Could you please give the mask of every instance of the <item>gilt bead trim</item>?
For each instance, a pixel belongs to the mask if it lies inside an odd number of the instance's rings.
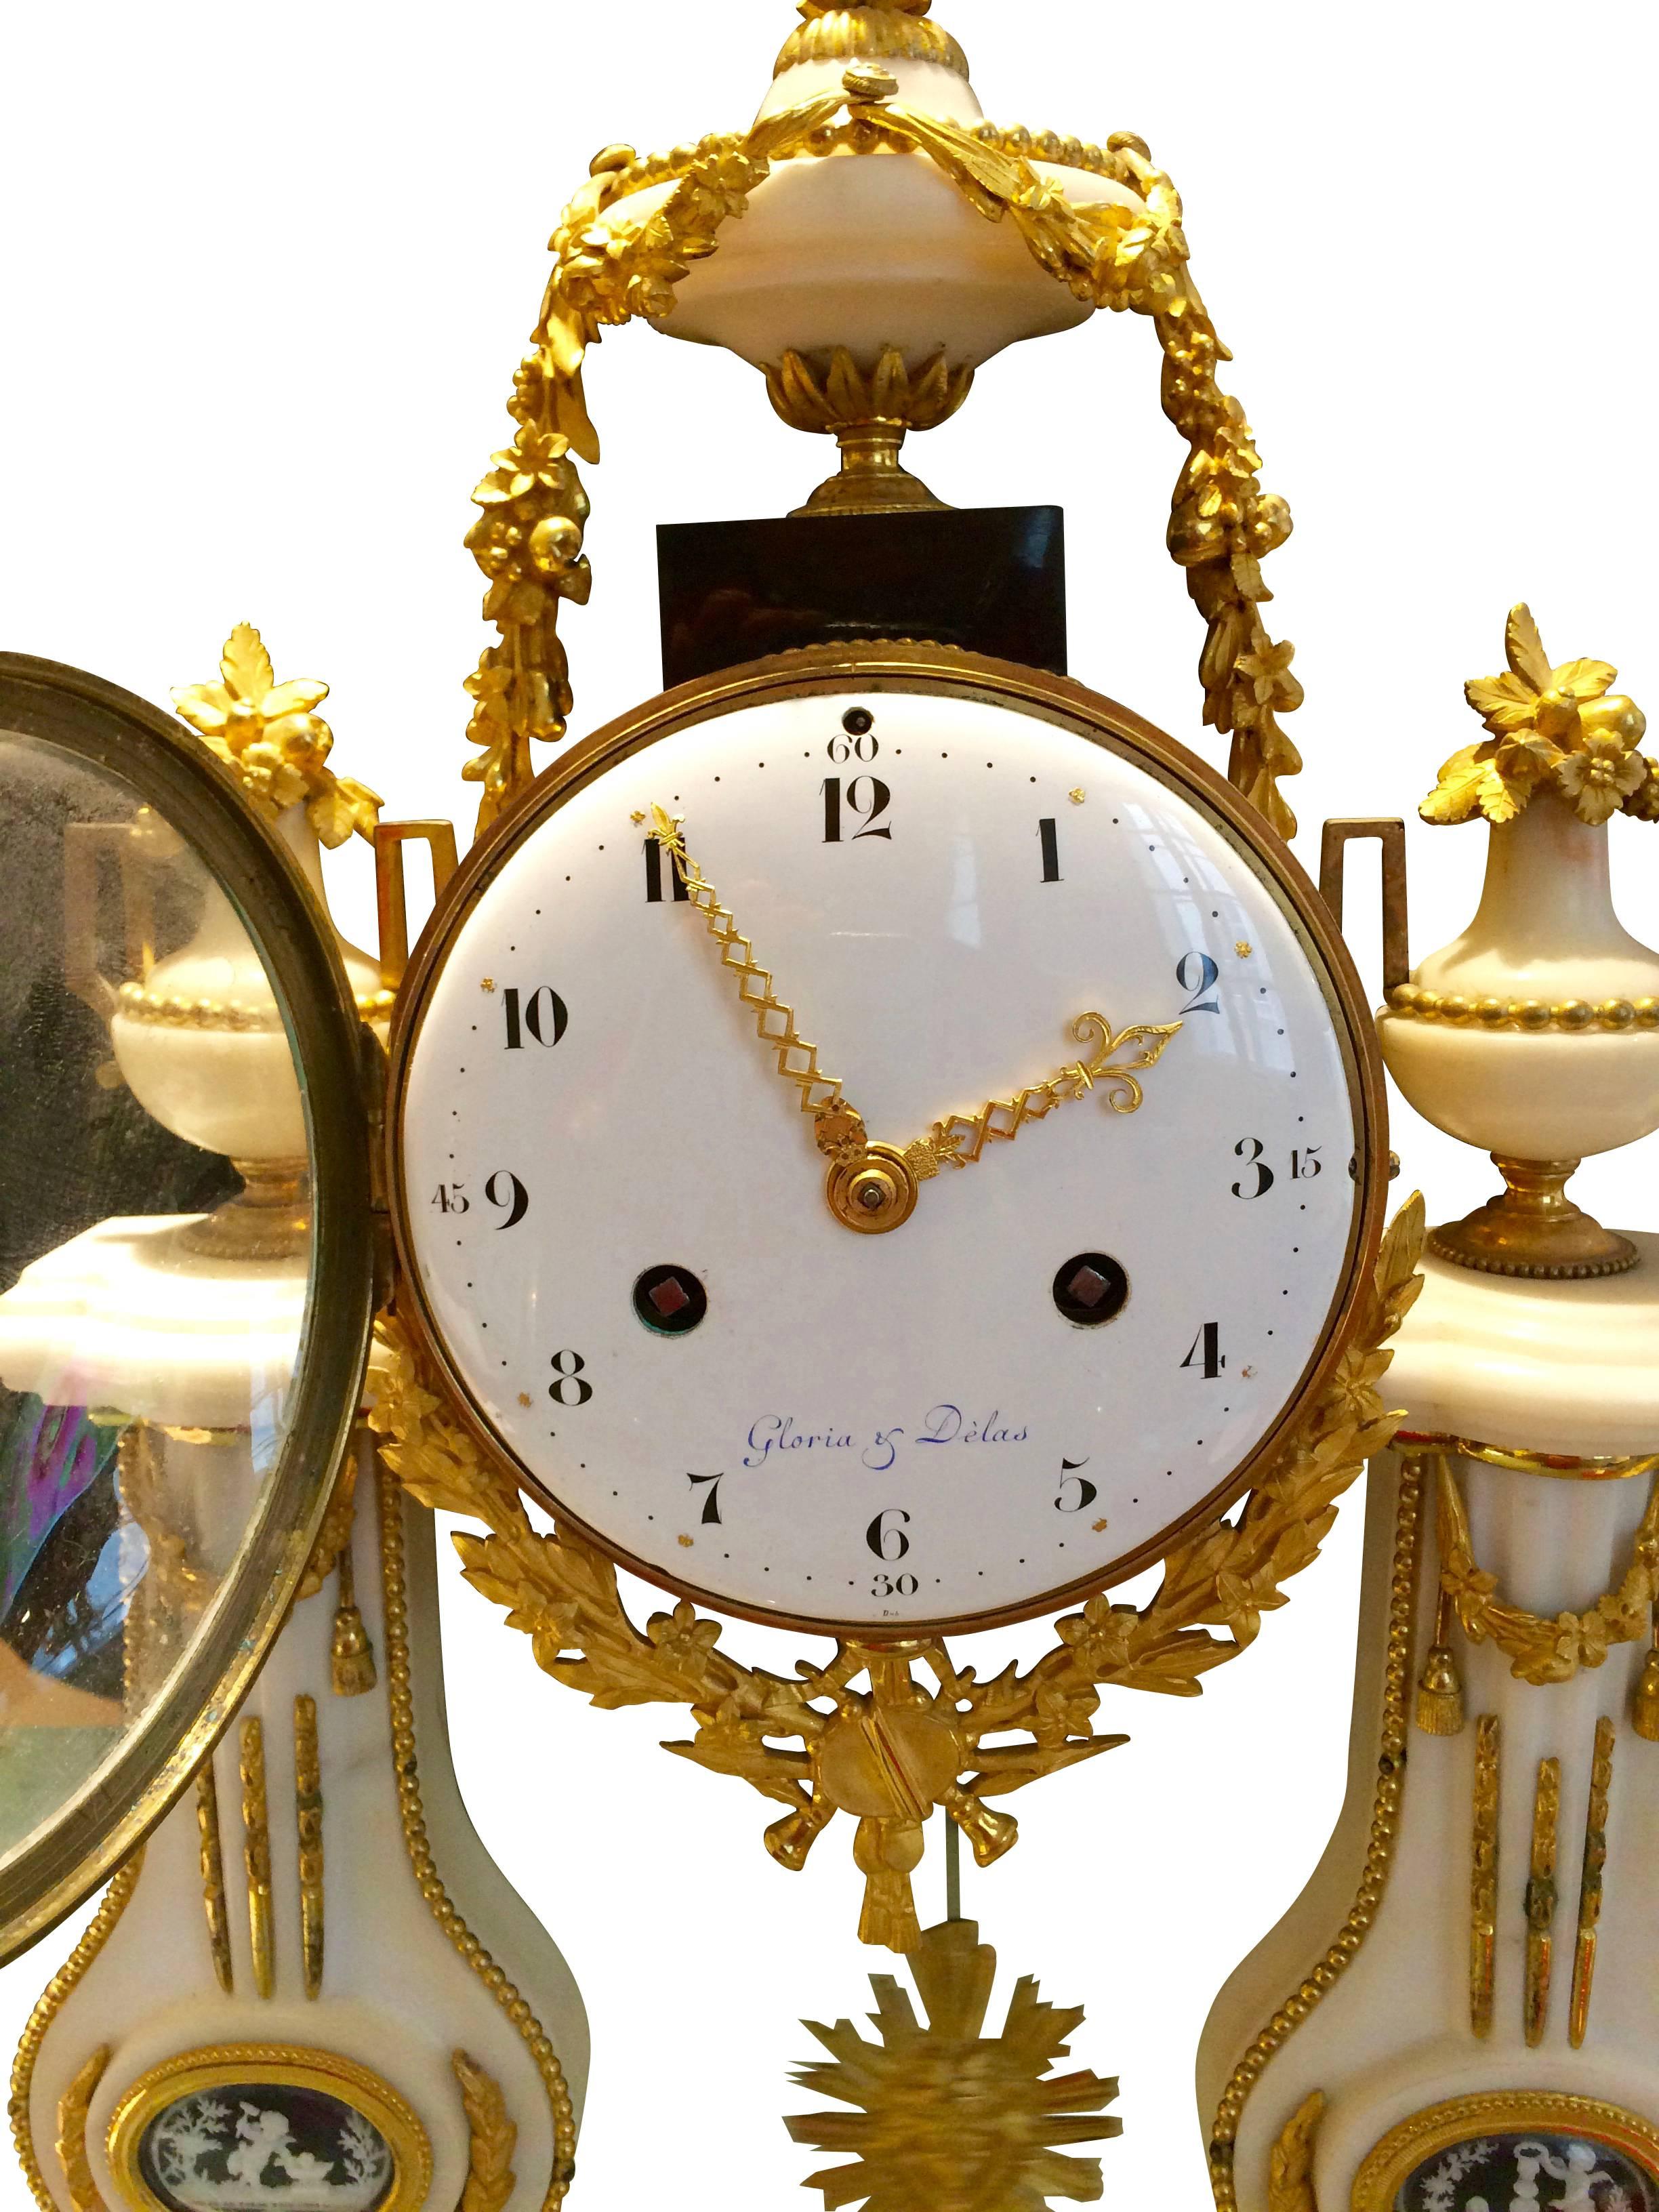
[[[1010,156],[1063,167],[1105,177],[1133,191],[1136,179],[1115,145],[1108,148],[1049,131],[1036,132],[1023,125],[1002,126],[987,119],[974,126],[973,135],[979,142]],[[696,144],[683,143],[665,153],[636,155],[628,148],[607,148],[595,157],[592,173],[617,170],[618,181],[607,204],[611,206],[630,195],[667,183],[678,183],[701,164],[736,155],[745,143],[746,133],[708,134]],[[856,125],[827,125],[811,135],[805,159],[847,149],[898,154],[903,150],[884,144],[870,149]],[[1122,143],[1139,150],[1142,142],[1126,137]]]
[[[234,1000],[192,1000],[152,991],[130,981],[120,987],[116,1018],[186,1029],[240,1032],[276,1032],[283,1028],[281,1012],[273,1000],[251,1006]],[[395,993],[382,989],[358,994],[356,1001],[360,1016],[368,1022],[388,1018],[395,1001]]]
[[[1552,1003],[1538,1000],[1470,999],[1458,994],[1441,994],[1407,982],[1388,994],[1388,1011],[1399,1017],[1478,1030],[1516,1030],[1534,1032],[1555,1031],[1571,1035],[1659,1030],[1659,998],[1612,1000],[1595,1004],[1580,999]]]

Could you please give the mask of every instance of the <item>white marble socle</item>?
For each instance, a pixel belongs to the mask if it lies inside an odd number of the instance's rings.
[[[181,1235],[204,1216],[114,1217],[31,1264],[0,1301],[0,1383],[52,1404],[108,1408],[161,1425],[217,1430],[277,1431],[295,1370],[309,1287],[308,1255],[274,1261],[209,1259],[185,1250]]]
[[[103,2148],[112,2112],[137,2079],[184,2053],[228,2045],[281,2045],[331,2051],[372,2069],[416,2108],[433,2146],[432,2209],[458,2205],[466,2187],[471,2139],[453,2057],[463,2051],[498,2084],[517,2135],[511,2187],[489,2199],[491,2212],[538,2212],[554,2161],[554,2112],[531,2045],[422,1896],[399,1808],[375,1462],[362,1445],[352,1549],[357,1601],[377,1662],[377,1686],[357,1697],[335,1693],[331,1660],[338,1579],[297,1604],[214,1757],[234,1988],[222,1988],[208,1930],[197,1793],[187,1793],[152,1836],[135,1896],[105,1948],[47,2030],[26,2101],[27,2122],[50,2201],[64,2212],[84,2212],[58,2157],[58,2100],[96,2049],[112,2053],[91,2108],[86,2149],[102,2203],[125,2206]],[[278,1443],[309,1288],[307,1259],[231,1262],[186,1252],[179,1238],[194,1216],[107,1220],[33,1265],[0,1302],[0,1381],[58,1403],[107,1406],[171,1431],[156,1438],[161,1508],[211,1582],[220,1581],[235,1558]],[[465,1817],[450,1762],[444,1705],[432,1518],[392,1490],[406,1576],[409,1682],[426,1843],[449,1900],[530,2008],[552,2044],[579,2116],[587,2064],[587,2028],[579,1994],[559,1953],[490,1860]],[[315,1699],[320,1780],[325,1960],[320,1995],[307,1995],[303,1973],[295,1699]],[[244,1721],[263,1721],[273,1905],[274,1968],[270,1995],[259,1994],[252,1957],[240,1750]],[[56,1963],[50,1938],[40,1951],[43,1983]]]
[[[1488,1276],[1426,1255],[1422,1263],[1425,1287],[1397,1341],[1394,1363],[1382,1386],[1389,1407],[1402,1409],[1407,1431],[1466,1439],[1491,1446],[1590,1458],[1615,1458],[1659,1449],[1659,1236],[1628,1231],[1641,1256],[1636,1270],[1621,1276],[1581,1282],[1534,1281]]]
[[[1620,1644],[1562,1684],[1528,1684],[1492,1641],[1475,1645],[1457,1631],[1452,1648],[1464,1690],[1465,1728],[1449,1737],[1407,1729],[1404,1786],[1388,1882],[1358,1951],[1299,2027],[1282,2037],[1248,2097],[1237,2130],[1232,2174],[1239,2212],[1271,2212],[1270,2165],[1280,2132],[1315,2091],[1327,2100],[1314,2142],[1313,2196],[1322,2212],[1347,2212],[1359,2167],[1389,2130],[1445,2100],[1487,2093],[1577,2094],[1659,2121],[1659,1929],[1652,1875],[1659,1840],[1659,1747],[1637,1735],[1631,1722],[1646,1639]],[[1384,1390],[1412,1430],[1582,1459],[1632,1458],[1659,1448],[1659,1237],[1637,1237],[1642,1263],[1626,1277],[1571,1284],[1491,1279],[1427,1260],[1425,1291],[1404,1325]],[[1401,1461],[1387,1453],[1371,1465],[1347,1797],[1334,1837],[1301,1897],[1220,1991],[1206,2028],[1198,2065],[1199,2118],[1208,2138],[1232,2070],[1340,1936],[1361,1890],[1376,1801]],[[1652,1478],[1597,1479],[1518,1471],[1463,1457],[1455,1462],[1478,1566],[1495,1577],[1501,1600],[1547,1619],[1587,1609],[1625,1580]],[[1495,1717],[1501,1743],[1492,2014],[1488,2035],[1475,2034],[1471,2012],[1471,1900],[1477,1722]],[[1524,2009],[1532,1830],[1540,1762],[1560,1762],[1553,1970],[1541,2039],[1528,2042]],[[1602,1905],[1586,2036],[1572,2046],[1570,2010],[1597,1727],[1613,1726]],[[1408,1712],[1437,1626],[1437,1462],[1425,1456],[1406,1695]]]
[[[356,1698],[332,1694],[330,1661],[335,1583],[298,1605],[214,1759],[234,1988],[221,1988],[207,1929],[196,1792],[190,1792],[153,1835],[133,1899],[109,1942],[46,2033],[27,2098],[27,2124],[52,2204],[77,2212],[56,2152],[58,2100],[96,2048],[111,2053],[90,2108],[87,2148],[92,2176],[110,2212],[132,2201],[118,2192],[103,2147],[113,2110],[137,2079],[184,2053],[230,2045],[278,2045],[337,2053],[374,2072],[414,2107],[431,2142],[434,2171],[425,2212],[452,2212],[467,2191],[471,2135],[452,2058],[462,2051],[498,2085],[516,2133],[510,2186],[486,2199],[493,2212],[540,2212],[553,2166],[555,2123],[547,2090],[525,2036],[436,1917],[412,1868],[392,1757],[385,1605],[372,1454],[363,1451],[353,1547],[358,1601],[379,1667],[377,1688]],[[589,2059],[586,2021],[578,1990],[559,1952],[489,1858],[465,1814],[450,1761],[444,1705],[432,1516],[402,1500],[416,1759],[427,1843],[449,1901],[522,1998],[551,2044],[579,2118]],[[315,1698],[323,1804],[324,1966],[320,1994],[308,1997],[303,1982],[294,1705],[300,1695]],[[258,1994],[251,1943],[239,1748],[244,1720],[263,1721],[272,1887],[273,1976],[270,1995]],[[43,1984],[58,1963],[51,1938],[39,1950]]]

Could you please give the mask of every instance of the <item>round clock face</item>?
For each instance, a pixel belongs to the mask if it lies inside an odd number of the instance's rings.
[[[780,665],[675,696],[575,750],[459,878],[407,994],[393,1070],[399,1238],[418,1313],[459,1398],[535,1493],[650,1577],[750,1615],[882,1632],[1020,1616],[1154,1558],[1174,1531],[1233,1495],[1334,1348],[1376,1242],[1382,1133],[1364,1007],[1311,894],[1244,803],[1172,743],[1072,685],[985,663],[908,668],[890,650]]]

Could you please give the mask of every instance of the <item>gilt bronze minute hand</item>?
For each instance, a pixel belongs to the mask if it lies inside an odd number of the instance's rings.
[[[900,1226],[914,1212],[921,1182],[935,1178],[942,1168],[962,1169],[979,1162],[989,1143],[1014,1141],[1024,1127],[1099,1086],[1103,1103],[1120,1115],[1138,1111],[1145,1097],[1137,1073],[1155,1066],[1182,1024],[1134,1024],[1116,1032],[1104,1016],[1091,1011],[1076,1018],[1070,1034],[1089,1054],[1010,1098],[989,1100],[975,1115],[956,1114],[934,1123],[926,1135],[903,1148],[871,1140],[862,1115],[846,1097],[842,1082],[819,1067],[817,1048],[799,1036],[793,1011],[777,998],[770,974],[757,965],[750,942],[738,933],[734,918],[687,851],[679,822],[659,805],[652,806],[652,834],[677,866],[688,894],[720,949],[722,963],[737,978],[739,997],[756,1013],[757,1035],[775,1057],[778,1073],[799,1091],[801,1110],[813,1118],[817,1146],[830,1163],[826,1194],[831,1211],[844,1225],[863,1234],[881,1234]]]

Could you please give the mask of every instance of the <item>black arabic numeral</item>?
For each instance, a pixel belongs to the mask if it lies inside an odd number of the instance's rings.
[[[1254,1170],[1255,1182],[1254,1188],[1246,1188],[1242,1182],[1235,1182],[1231,1186],[1232,1194],[1240,1199],[1252,1200],[1265,1195],[1273,1186],[1276,1179],[1273,1170],[1266,1165],[1262,1157],[1266,1148],[1259,1138],[1240,1139],[1234,1148],[1235,1155]]]
[[[586,1405],[594,1395],[592,1386],[582,1377],[586,1362],[581,1355],[573,1351],[562,1351],[552,1356],[550,1363],[556,1379],[549,1387],[548,1395],[554,1402],[567,1408]]]
[[[828,758],[836,765],[843,765],[854,760],[865,763],[872,763],[879,754],[879,742],[870,731],[863,730],[831,738],[827,749]]]
[[[853,833],[853,842],[868,836],[891,840],[891,828],[876,826],[891,803],[890,787],[873,775],[854,778],[844,792],[845,811],[865,824]],[[824,842],[842,842],[843,793],[841,779],[826,779],[822,787],[824,802]]]
[[[1191,994],[1188,1003],[1181,1009],[1182,1016],[1199,1012],[1219,1013],[1218,1001],[1206,997],[1218,980],[1219,969],[1214,960],[1207,954],[1194,951],[1186,953],[1177,965],[1176,972],[1179,988]]]
[[[1319,1146],[1310,1146],[1291,1152],[1291,1173],[1293,1180],[1310,1180],[1322,1173],[1322,1164],[1317,1156],[1322,1148]]]
[[[525,1218],[529,1203],[526,1188],[518,1176],[510,1171],[500,1170],[490,1175],[485,1184],[485,1196],[491,1205],[504,1211],[506,1218],[495,1224],[498,1231],[514,1228]]]
[[[878,1558],[889,1562],[895,1562],[907,1556],[910,1549],[910,1540],[903,1530],[911,1519],[909,1513],[901,1509],[887,1509],[876,1516],[866,1531],[866,1543]]]
[[[550,987],[542,986],[523,1001],[519,989],[511,987],[503,993],[507,1049],[522,1049],[526,1035],[537,1044],[550,1048],[559,1043],[568,1026],[568,1010],[562,998]]]
[[[1043,817],[1038,822],[1042,861],[1042,880],[1045,884],[1061,881],[1057,838],[1057,824],[1054,817]]]
[[[1224,1355],[1219,1350],[1219,1323],[1210,1322],[1203,1325],[1187,1356],[1181,1364],[1182,1369],[1190,1369],[1201,1359],[1201,1371],[1205,1379],[1219,1379],[1226,1364]]]
[[[470,1210],[470,1202],[465,1194],[463,1183],[457,1182],[451,1184],[440,1184],[434,1196],[432,1205],[442,1213],[465,1213]]]
[[[890,805],[891,794],[889,787],[879,779],[866,775],[854,780],[848,788],[846,803],[850,812],[863,818],[866,826],[855,832],[855,839],[872,836],[891,840],[891,828],[875,826]],[[868,791],[868,801],[860,799],[860,790]]]
[[[726,1479],[723,1474],[712,1476],[689,1474],[688,1480],[695,1490],[701,1486],[708,1486],[702,1504],[700,1518],[702,1526],[723,1526],[719,1501],[720,1483]]]
[[[1062,1476],[1059,1494],[1054,1501],[1055,1510],[1067,1513],[1080,1512],[1096,1502],[1098,1497],[1097,1486],[1078,1472],[1089,1462],[1073,1462],[1062,1458]]]
[[[878,1574],[873,1577],[871,1595],[879,1600],[894,1596],[910,1597],[917,1594],[919,1588],[918,1579],[913,1573],[903,1573],[896,1579],[884,1574]]]

